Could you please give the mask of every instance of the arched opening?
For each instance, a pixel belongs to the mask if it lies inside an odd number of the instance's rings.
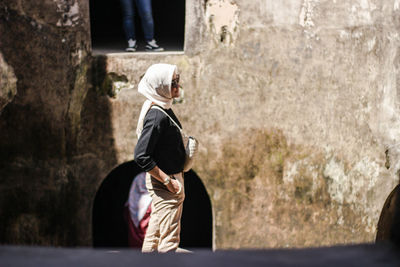
[[[120,0],[110,2],[106,1],[90,0],[90,17],[91,29],[92,47],[93,53],[100,54],[124,52],[127,45],[122,25],[122,16]],[[160,46],[161,46],[167,51],[183,51],[184,43],[185,15],[185,0],[163,1],[165,0],[152,0],[152,4],[154,24],[154,36]],[[138,45],[137,51],[145,51],[144,47],[143,32],[139,16],[135,8],[135,28],[137,37]]]
[[[94,201],[92,222],[93,244],[94,247],[128,247],[128,227],[124,217],[124,206],[129,194],[130,187],[134,178],[142,171],[133,160],[119,166],[110,172],[104,180],[99,188]],[[186,197],[184,202],[182,220],[181,240],[180,247],[185,248],[212,248],[212,218],[211,203],[205,188],[199,177],[193,171],[189,171],[185,176],[185,187]]]
[[[210,200],[207,192],[201,180],[192,169],[191,171],[185,173],[185,200],[183,206],[181,237],[180,247],[185,248],[212,248],[212,209]]]
[[[389,195],[384,204],[378,223],[376,239],[376,242],[391,242],[399,246],[400,246],[400,185],[399,183]]]
[[[128,247],[128,230],[123,215],[124,209],[124,205],[128,197],[130,186],[133,179],[141,170],[133,161],[122,164],[114,169],[104,180],[100,186],[96,194],[93,207],[92,226],[93,247]]]

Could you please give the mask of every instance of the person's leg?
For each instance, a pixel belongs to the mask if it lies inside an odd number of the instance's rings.
[[[154,22],[152,12],[152,1],[150,0],[135,0],[141,20],[142,28],[143,28],[144,36],[146,43],[146,50],[148,51],[152,51],[159,52],[164,51],[164,49],[158,45],[154,38]]]
[[[177,194],[171,193],[162,183],[149,175],[150,179],[146,176],[146,186],[152,198],[152,210],[150,218],[149,228],[147,230],[144,243],[142,249],[143,252],[151,252],[155,251],[162,252],[175,251],[178,247],[180,239],[179,237],[180,233],[180,221],[182,213],[183,202],[185,196],[183,178],[182,174],[174,175],[182,185],[181,193]]]
[[[125,35],[127,41],[131,39],[136,40],[135,32],[134,17],[134,12],[133,1],[135,0],[120,0],[121,7],[122,11],[123,29],[124,29]]]
[[[152,1],[150,0],[135,0],[139,15],[141,19],[142,28],[143,28],[144,37],[146,42],[152,41],[154,38],[154,24],[152,12]]]
[[[181,220],[183,207],[183,203],[185,195],[184,188],[184,182],[182,174],[177,174],[179,175],[174,175],[179,182],[180,182],[182,186],[181,193],[173,195],[174,201],[167,201],[163,203],[165,207],[162,214],[159,218],[159,225],[160,237],[158,247],[158,252],[162,252],[177,251],[180,242]]]
[[[159,226],[159,216],[155,210],[152,203],[152,212],[151,212],[149,224],[147,229],[146,232],[142,247],[142,252],[146,253],[153,252],[157,251],[159,242],[160,235]]]
[[[159,223],[160,225],[160,236],[158,248],[158,252],[165,253],[163,252],[175,251],[177,250],[180,242],[181,219],[182,213],[183,203],[179,203],[179,204],[169,207],[160,219]]]
[[[154,189],[152,183],[151,175],[148,173],[146,173],[146,186],[149,193],[152,198],[151,211],[149,224],[145,235],[142,247],[142,252],[146,252],[145,253],[157,251],[159,239],[159,218],[158,211],[155,207],[155,204],[159,202],[160,198],[154,193]]]

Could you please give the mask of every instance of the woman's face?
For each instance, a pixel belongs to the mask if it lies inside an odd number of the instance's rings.
[[[172,98],[176,98],[180,96],[180,92],[179,77],[180,79],[179,74],[176,74],[175,71],[172,78],[171,91],[171,96]]]

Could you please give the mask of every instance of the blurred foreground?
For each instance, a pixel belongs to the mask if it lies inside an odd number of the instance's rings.
[[[160,263],[164,266],[205,266],[209,267],[216,266],[322,266],[362,266],[366,267],[373,266],[400,266],[400,260],[399,249],[389,244],[362,244],[362,245],[327,247],[319,248],[297,249],[255,250],[236,250],[224,251],[196,250],[192,253],[162,254],[143,254],[138,250],[105,250],[86,248],[79,248],[27,247],[4,246],[0,247],[0,266],[86,266],[160,266]]]

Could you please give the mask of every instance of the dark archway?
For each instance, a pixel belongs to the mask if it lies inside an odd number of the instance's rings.
[[[123,164],[114,169],[103,181],[95,197],[93,208],[93,219],[92,223],[93,235],[93,247],[128,247],[128,235],[127,226],[123,216],[124,209],[124,205],[128,197],[131,184],[134,177],[142,171],[133,160]],[[183,209],[181,239],[180,247],[185,248],[212,248],[212,217],[211,202],[204,186],[200,179],[193,171],[189,171],[185,176],[185,188],[186,196]]]
[[[212,209],[210,199],[206,190],[201,180],[192,169],[191,171],[185,173],[185,199],[183,207],[181,237],[180,247],[185,248],[212,248]]]
[[[95,53],[124,52],[126,47],[126,42],[122,27],[122,21],[121,8],[118,0],[114,1],[96,0],[90,0],[90,16],[92,44],[93,52]],[[155,36],[158,44],[164,47],[166,51],[183,51],[184,44],[185,14],[185,0],[163,1],[165,0],[152,0]],[[139,18],[137,15],[135,20],[138,42],[139,46],[138,51],[144,51],[143,35]]]
[[[123,215],[124,209],[124,205],[128,197],[130,186],[134,177],[142,171],[133,160],[123,164],[114,169],[104,180],[101,185],[96,194],[93,207],[92,226],[93,247],[128,247],[128,233],[125,221]]]
[[[398,184],[389,195],[384,204],[378,223],[376,239],[376,242],[391,242],[399,246],[400,246],[400,184]]]

